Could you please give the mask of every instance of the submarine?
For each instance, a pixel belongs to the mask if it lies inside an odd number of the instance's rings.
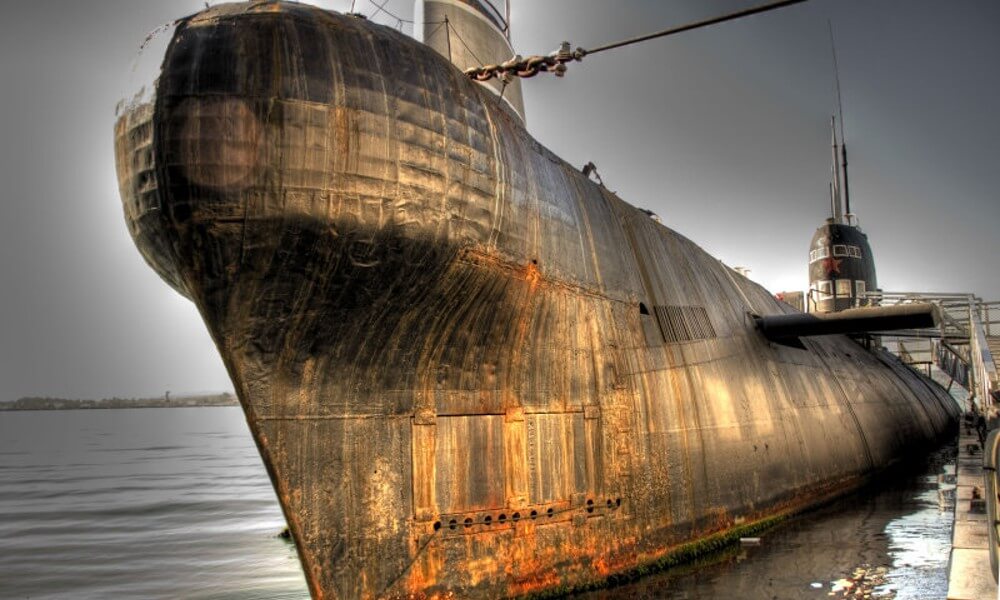
[[[170,286],[196,304],[225,364],[287,522],[313,598],[488,598],[558,594],[673,563],[858,487],[890,465],[932,445],[956,425],[958,409],[945,390],[878,347],[867,347],[848,334],[876,330],[886,322],[877,311],[839,328],[835,316],[803,315],[549,151],[526,131],[518,81],[473,81],[462,72],[465,53],[499,61],[512,55],[503,11],[479,0],[425,0],[418,5],[423,42],[365,19],[290,2],[219,4],[174,22],[155,84],[119,108],[114,132],[117,172],[126,225],[144,259]]]

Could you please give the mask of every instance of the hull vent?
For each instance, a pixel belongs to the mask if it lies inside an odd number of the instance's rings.
[[[671,306],[655,305],[654,311],[665,342],[670,343],[715,338],[717,335],[705,308],[701,306]]]

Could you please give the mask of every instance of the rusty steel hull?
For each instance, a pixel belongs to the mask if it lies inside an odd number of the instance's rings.
[[[385,27],[299,4],[220,5],[177,23],[152,103],[127,108],[116,125],[117,167],[128,226],[142,255],[165,280],[197,305],[224,359],[293,534],[312,594],[316,598],[506,596],[577,586],[657,560],[680,544],[818,501],[937,439],[955,420],[956,410],[944,391],[892,359],[839,336],[804,340],[805,350],[774,345],[757,332],[750,314],[771,315],[791,310],[690,242],[590,181],[535,141],[498,101],[431,50]]]

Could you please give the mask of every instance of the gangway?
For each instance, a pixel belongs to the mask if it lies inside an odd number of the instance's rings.
[[[1000,357],[1000,301],[985,301],[976,295],[967,293],[933,293],[876,291],[866,293],[858,302],[868,306],[889,306],[913,303],[930,303],[935,306],[938,325],[933,328],[887,332],[880,334],[881,343],[912,367],[925,370],[928,375],[933,364],[949,376],[951,382],[965,388],[969,394],[967,410],[986,412],[1000,401],[1000,377],[996,360]]]

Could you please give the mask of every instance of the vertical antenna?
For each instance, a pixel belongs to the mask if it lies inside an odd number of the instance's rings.
[[[833,213],[834,223],[843,223],[843,208],[841,203],[840,172],[838,161],[838,144],[836,134],[836,116],[831,116],[831,141],[832,163],[831,168]]]
[[[839,78],[839,70],[832,27],[832,23],[828,18],[828,26],[830,37],[836,87],[838,115],[840,119],[841,143],[841,156],[843,172],[843,193],[846,214],[851,214],[849,192],[847,164],[846,137],[844,129],[844,121],[842,105],[841,90]]]
[[[831,182],[827,185],[829,186],[829,191],[831,206],[831,220],[836,220],[836,203],[832,179],[831,178]]]

